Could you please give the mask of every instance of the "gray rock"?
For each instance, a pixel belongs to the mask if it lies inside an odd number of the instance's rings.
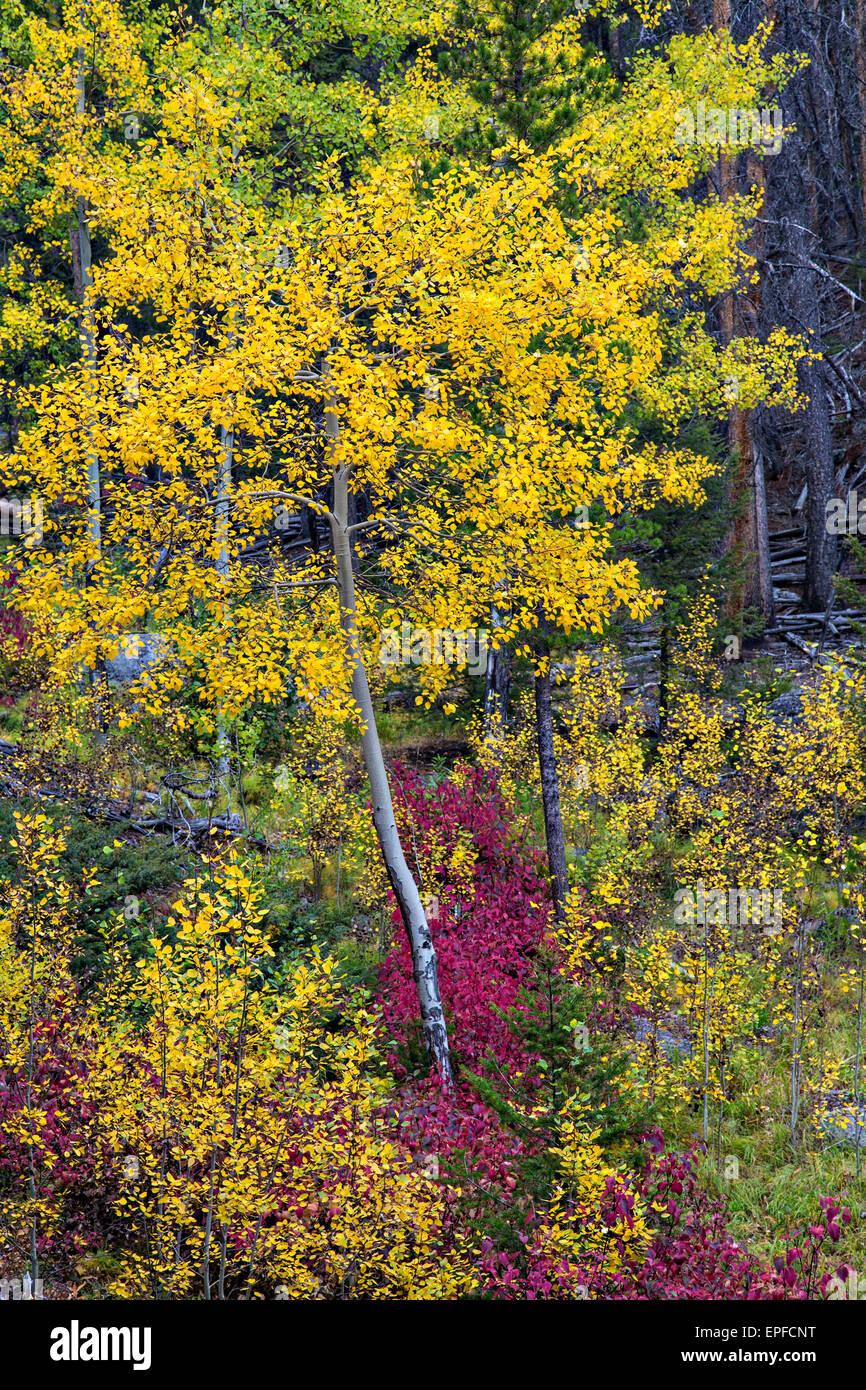
[[[636,1020],[636,1040],[641,1043],[647,1043],[654,1035],[658,1048],[669,1058],[676,1055],[687,1057],[691,1055],[692,1047],[688,1040],[661,1026],[657,1026],[654,1031],[651,1020],[639,1016]]]
[[[790,720],[797,721],[803,718],[804,706],[802,696],[798,691],[790,691],[777,697],[767,707],[767,714],[774,723],[779,724]]]
[[[107,680],[123,684],[129,684],[141,679],[148,669],[159,665],[166,659],[169,650],[168,645],[164,638],[157,634],[141,634],[132,633],[121,636],[117,656],[106,661]]]
[[[389,710],[396,708],[405,708],[410,706],[412,698],[406,691],[400,690],[392,690],[385,694],[383,701],[384,707]]]
[[[820,1127],[824,1133],[833,1143],[866,1150],[866,1105],[862,1105],[858,1108],[851,1103],[832,1109],[820,1119]]]

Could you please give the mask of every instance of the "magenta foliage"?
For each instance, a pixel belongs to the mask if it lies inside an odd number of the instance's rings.
[[[60,1225],[52,1235],[40,1221],[37,1248],[40,1253],[74,1255],[104,1245],[109,1224],[106,1183],[96,1170],[106,1162],[107,1149],[97,1154],[94,1145],[95,1106],[82,1095],[89,1065],[77,1037],[73,1012],[64,1008],[50,1018],[37,1021],[34,1028],[32,1073],[26,1057],[20,1065],[0,1064],[0,1172],[22,1196],[30,1195],[30,1151],[20,1134],[27,1131],[28,1081],[30,1106],[44,1118],[39,1127],[40,1142],[32,1172],[36,1198],[61,1215]]]
[[[659,1131],[648,1137],[652,1154],[629,1195],[608,1180],[608,1194],[599,1214],[572,1208],[565,1217],[576,1226],[599,1219],[609,1232],[615,1218],[628,1218],[636,1205],[663,1208],[650,1216],[654,1229],[649,1248],[638,1258],[629,1255],[618,1241],[620,1262],[614,1274],[603,1270],[611,1241],[581,1268],[569,1268],[557,1263],[546,1246],[544,1229],[528,1219],[518,1238],[523,1248],[518,1255],[495,1249],[492,1240],[484,1241],[480,1264],[488,1296],[507,1299],[570,1298],[581,1297],[632,1301],[793,1300],[826,1297],[833,1274],[818,1275],[818,1263],[827,1240],[835,1244],[852,1215],[848,1209],[821,1198],[822,1221],[805,1236],[768,1266],[742,1248],[729,1231],[724,1203],[705,1192],[696,1181],[696,1161],[703,1146],[696,1144],[685,1154],[666,1154]],[[835,1273],[844,1281],[850,1271],[841,1265]]]
[[[449,781],[427,789],[417,775],[399,767],[394,773],[400,794],[396,809],[404,843],[416,846],[418,862],[426,862],[429,845],[434,842],[445,861],[461,842],[469,842],[476,858],[468,894],[448,882],[443,871],[421,887],[438,899],[439,914],[430,921],[437,953],[439,978],[455,1060],[476,1071],[489,1058],[506,1075],[537,1070],[536,1057],[524,1055],[514,1030],[501,1014],[515,1012],[527,1016],[540,1010],[543,1003],[532,995],[533,966],[547,926],[549,892],[541,873],[540,857],[515,843],[511,818],[492,774],[480,768],[464,769],[458,785]],[[385,1019],[393,1038],[403,1040],[418,1014],[409,950],[395,911],[396,942],[380,970],[380,991]],[[405,1076],[405,1068],[394,1058],[395,1074]]]
[[[485,1075],[505,1102],[538,1100],[542,1079],[538,1055],[526,1046],[517,1019],[543,1024],[547,1002],[536,967],[548,923],[549,895],[539,854],[520,844],[494,776],[485,770],[461,768],[458,779],[427,788],[416,774],[397,768],[397,813],[404,845],[412,846],[423,891],[438,899],[438,915],[431,914],[441,988],[458,1080],[450,1097],[430,1077],[411,1077],[395,1051],[390,1059],[396,1076],[403,1082],[400,1104],[391,1116],[418,1157],[434,1152],[463,1193],[464,1210],[475,1223],[485,1202],[511,1218],[511,1249],[489,1235],[483,1239],[478,1260],[479,1285],[486,1297],[512,1299],[601,1297],[622,1300],[800,1299],[825,1296],[830,1276],[817,1277],[818,1261],[826,1241],[836,1242],[850,1213],[822,1198],[822,1221],[772,1265],[763,1264],[732,1237],[724,1202],[708,1194],[697,1181],[698,1143],[682,1154],[667,1153],[659,1130],[647,1136],[649,1153],[644,1169],[627,1181],[608,1177],[597,1211],[571,1204],[560,1213],[560,1219],[596,1235],[584,1267],[568,1267],[552,1247],[541,1214],[522,1186],[526,1160],[554,1141],[553,1133],[514,1131],[460,1079],[460,1068]],[[409,952],[395,911],[396,942],[379,971],[381,1005],[393,1045],[398,1049],[418,1018]],[[448,883],[446,867],[422,880],[433,849],[437,863],[445,865],[461,841],[473,850],[475,861],[469,890]],[[631,1254],[616,1231],[633,1225],[635,1208],[643,1209],[651,1234],[648,1248]],[[610,1253],[616,1253],[615,1274],[608,1269]]]
[[[839,1217],[844,1225],[850,1221],[850,1212],[821,1197],[822,1223],[811,1227],[804,1240],[795,1232],[795,1244],[769,1268],[747,1254],[729,1234],[724,1204],[708,1196],[697,1184],[694,1165],[703,1146],[695,1144],[686,1155],[664,1154],[660,1133],[652,1136],[658,1156],[649,1164],[641,1187],[645,1196],[665,1205],[667,1215],[659,1220],[662,1227],[641,1275],[640,1285],[647,1292],[637,1296],[736,1299],[805,1299],[825,1293],[830,1276],[818,1280],[817,1268],[826,1240],[835,1243],[841,1236]]]
[[[14,657],[22,655],[25,650],[31,629],[30,625],[20,612],[12,607],[7,607],[3,602],[4,593],[11,594],[17,583],[17,571],[11,569],[4,578],[0,580],[0,643],[11,643],[10,654]]]
[[[541,872],[541,856],[517,843],[512,817],[491,773],[480,768],[462,768],[459,780],[427,788],[416,774],[403,768],[394,769],[399,796],[396,809],[404,844],[415,845],[416,868],[428,861],[431,846],[436,845],[438,860],[447,863],[458,844],[470,845],[475,860],[468,890],[449,883],[444,869],[421,887],[438,899],[438,916],[431,917],[441,989],[457,1076],[455,1093],[445,1097],[436,1080],[425,1077],[407,1081],[397,1119],[410,1145],[420,1153],[432,1151],[448,1164],[454,1182],[502,1201],[516,1187],[518,1162],[535,1146],[506,1128],[469,1085],[460,1084],[460,1066],[478,1074],[484,1072],[513,1098],[530,1099],[542,1083],[537,1054],[525,1048],[513,1019],[542,1020],[546,1003],[537,990],[534,966],[548,925],[549,890]],[[419,1016],[408,946],[395,911],[395,944],[380,968],[379,991],[384,1016],[392,1041],[391,1066],[398,1079],[408,1080],[398,1049]]]

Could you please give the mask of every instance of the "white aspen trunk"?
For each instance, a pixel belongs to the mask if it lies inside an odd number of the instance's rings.
[[[225,424],[220,427],[221,456],[220,463],[220,474],[217,479],[217,534],[220,539],[220,550],[217,557],[217,573],[220,577],[224,599],[228,591],[229,569],[228,542],[228,521],[232,490],[232,465],[235,459],[235,428]],[[228,735],[225,731],[225,721],[220,707],[217,711],[217,775],[224,778],[227,791],[227,817],[231,825],[232,804],[231,764],[228,757]],[[239,149],[238,140],[232,138],[232,189],[235,188]],[[236,346],[234,315],[232,310],[232,326],[228,336],[229,350]],[[239,795],[243,802],[243,788],[239,787]],[[243,41],[239,47],[243,52]],[[238,778],[243,776],[238,770]]]
[[[219,577],[225,584],[229,579],[228,529],[234,444],[234,431],[224,425],[221,428],[221,454],[217,484],[217,501],[215,511],[215,519],[219,546],[216,566]]]
[[[856,1175],[859,1182],[861,1172],[861,1157],[864,1137],[860,1127],[861,1095],[860,1077],[863,1027],[864,1005],[864,955],[862,940],[858,940],[860,959],[859,990],[857,1017],[857,1038],[855,1058],[854,1087],[854,1111],[856,1119]]]
[[[221,428],[221,452],[217,488],[217,505],[215,514],[219,545],[217,568],[223,591],[223,603],[227,591],[230,571],[228,541],[230,502],[232,483],[234,444],[234,428],[223,424]],[[217,713],[217,741],[218,747],[217,772],[220,777],[226,779],[227,795],[227,816],[231,817],[231,794],[230,765],[228,753],[228,741],[222,710],[220,707]],[[234,188],[236,167],[239,151],[237,141],[233,139],[232,148],[233,173],[232,184]],[[230,349],[236,346],[236,337],[233,324],[229,336]]]
[[[219,576],[225,603],[230,571],[228,541],[228,533],[234,445],[234,430],[223,425],[221,429],[221,454],[217,485],[217,501],[215,516],[219,546],[216,568]],[[228,814],[231,815],[231,798],[229,772],[228,743],[222,709],[217,710],[217,740],[219,752],[217,762],[217,771],[219,776],[227,779],[228,791]]]
[[[362,748],[372,794],[373,820],[387,873],[407,932],[426,1046],[445,1084],[450,1088],[452,1080],[448,1038],[439,986],[436,953],[417,885],[408,867],[398,833],[388,779],[357,630],[357,613],[351,539],[349,528],[349,480],[352,465],[333,468],[333,505],[331,527],[335,553],[341,624],[351,659],[353,696],[363,718]],[[332,455],[339,435],[338,421],[333,409],[327,409],[325,419]]]
[[[101,513],[101,494],[99,460],[93,441],[92,412],[96,391],[97,362],[95,321],[94,317],[91,239],[84,198],[78,194],[75,199],[75,206],[70,235],[74,288],[80,305],[79,328],[81,355],[86,371],[86,400],[84,431],[87,472],[87,516],[88,550],[85,571],[85,587],[102,554]],[[90,687],[96,705],[97,742],[104,743],[106,736],[107,681],[104,662],[98,660],[95,668],[85,671],[84,680]],[[83,120],[86,109],[85,53],[82,45],[76,51],[76,114]],[[85,11],[82,7],[78,17],[83,28]],[[98,671],[102,676],[102,697],[98,686]]]
[[[72,241],[73,268],[81,303],[80,327],[82,355],[88,374],[88,395],[92,397],[97,369],[95,328],[92,298],[92,262],[90,234],[84,199],[80,196],[76,198],[75,220]],[[89,420],[87,426],[88,530],[91,550],[90,564],[101,558],[101,509],[100,478],[98,456],[92,445],[92,432]],[[85,61],[83,48],[77,50],[76,103],[77,114],[83,118],[86,104]]]
[[[799,1113],[801,1078],[801,1051],[804,1031],[802,1009],[802,981],[803,955],[805,939],[805,924],[801,918],[795,938],[796,962],[794,985],[794,999],[792,1053],[790,1130],[792,1146],[796,1152],[796,1129]]]

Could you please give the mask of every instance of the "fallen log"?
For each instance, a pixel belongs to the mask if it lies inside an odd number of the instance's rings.
[[[783,631],[781,634],[784,640],[803,653],[813,662],[817,653],[817,648],[814,648],[798,637],[794,634],[788,631]]]

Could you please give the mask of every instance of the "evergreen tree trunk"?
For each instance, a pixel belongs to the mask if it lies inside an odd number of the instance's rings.
[[[767,626],[773,626],[775,622],[775,605],[769,541],[769,521],[766,490],[766,482],[763,456],[752,442],[753,471],[753,495],[755,511],[755,527],[760,610]]]
[[[827,529],[827,504],[833,494],[834,482],[833,450],[828,405],[823,374],[819,363],[811,363],[800,369],[803,386],[810,396],[806,426],[807,451],[806,468],[808,484],[806,560],[806,576],[803,600],[806,611],[816,611],[828,608],[833,594],[833,577],[836,565],[836,539]]]
[[[753,494],[752,447],[747,414],[732,402],[727,425],[727,440],[733,463],[729,487],[729,495],[733,516],[731,528],[725,543],[725,550],[734,560],[732,583],[726,606],[726,614],[738,637],[742,638],[744,609],[753,603],[757,592],[755,513]],[[722,343],[726,346],[744,331],[743,310],[739,295],[733,290],[723,297],[720,309],[720,332]],[[714,173],[718,183],[718,195],[723,201],[733,198],[738,193],[735,161],[722,153],[718,158]],[[713,0],[712,27],[717,32],[731,27],[731,0]]]
[[[670,677],[670,626],[666,604],[663,604],[661,612],[660,646],[659,663],[659,704],[658,739],[660,743],[667,726]]]
[[[866,243],[866,0],[855,0],[855,23],[853,27],[857,74],[857,84],[860,113],[858,146],[860,191],[860,212],[862,240]]]
[[[801,361],[798,368],[799,385],[809,399],[803,413],[804,465],[808,490],[806,512],[807,521],[805,586],[803,600],[806,611],[819,611],[828,607],[833,593],[833,579],[836,563],[836,537],[829,533],[827,525],[827,504],[834,492],[834,457],[827,384],[822,362]],[[821,316],[819,279],[808,263],[813,257],[813,236],[792,219],[787,225],[794,268],[791,273],[791,307],[795,325],[807,336],[809,349],[819,351],[821,347]]]

